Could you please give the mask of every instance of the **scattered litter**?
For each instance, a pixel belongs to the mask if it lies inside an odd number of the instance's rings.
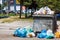
[[[31,33],[27,33],[27,37],[35,37],[35,35],[32,31]]]

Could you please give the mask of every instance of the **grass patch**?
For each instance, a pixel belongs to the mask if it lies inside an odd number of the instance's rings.
[[[32,22],[33,20],[34,19],[30,18],[25,19],[27,18],[21,19],[18,17],[20,16],[9,16],[11,17],[7,18],[0,19],[1,22],[2,20],[2,23],[6,23],[7,22],[8,23],[16,21],[27,21]]]
[[[6,14],[1,13],[0,16],[6,16]]]
[[[23,19],[19,19],[22,21],[27,21],[32,22],[33,20],[33,18],[26,18],[28,19],[25,18]]]
[[[0,13],[0,16],[18,16],[20,14],[10,13],[6,14],[2,13]]]
[[[8,14],[5,14],[1,13],[0,16],[10,16],[8,18],[4,18],[0,19],[0,22],[4,23],[8,22],[19,21],[27,21],[32,22],[33,20],[33,18],[25,18],[25,14],[22,14],[22,19],[19,18],[19,14],[17,14],[11,13],[7,15]],[[28,14],[28,16],[29,16],[29,15]]]
[[[9,12],[8,16],[18,16],[20,14],[10,13]]]
[[[19,17],[20,16],[12,16],[8,18],[1,19],[2,21],[2,23],[8,22],[12,22],[15,21],[20,20]]]

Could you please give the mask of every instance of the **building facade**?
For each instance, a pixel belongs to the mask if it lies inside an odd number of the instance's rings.
[[[0,0],[0,4],[2,4],[2,0]]]
[[[20,10],[20,2],[19,1],[21,0],[2,0],[2,3],[6,3],[7,4],[6,8],[5,6],[3,10],[7,10],[16,12]]]

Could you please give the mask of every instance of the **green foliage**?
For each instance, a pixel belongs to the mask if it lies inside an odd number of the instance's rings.
[[[30,4],[31,3],[25,2],[24,1],[24,5],[29,6]]]
[[[40,8],[46,6],[47,6],[54,10],[58,10],[56,9],[60,10],[60,0],[34,0],[37,2],[38,6],[38,8]],[[33,0],[24,0],[24,5],[30,5],[32,1]]]
[[[58,10],[56,9],[60,10],[60,0],[38,0],[37,2],[39,6],[39,8],[43,6],[47,6],[54,10]]]
[[[29,0],[26,0],[23,2],[23,6],[24,5],[28,7],[31,3],[33,1]]]

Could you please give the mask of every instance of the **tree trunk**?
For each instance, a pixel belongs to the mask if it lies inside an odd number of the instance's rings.
[[[21,17],[22,10],[23,0],[21,0],[20,3],[20,19]]]

